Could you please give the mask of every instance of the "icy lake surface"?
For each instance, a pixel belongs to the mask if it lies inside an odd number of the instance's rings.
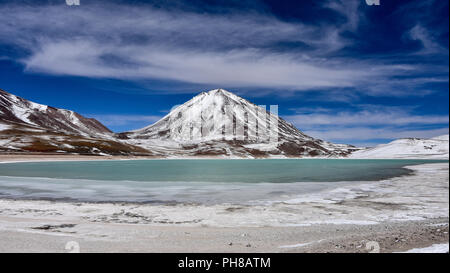
[[[109,202],[136,202],[161,203],[172,202],[208,204],[227,203],[250,203],[284,199],[297,194],[314,193],[354,183],[369,181],[377,181],[407,174],[412,172],[402,167],[426,163],[449,162],[441,160],[398,160],[338,159],[286,159],[244,160],[136,160],[61,162],[37,162],[0,164],[0,198],[64,200],[72,201]]]

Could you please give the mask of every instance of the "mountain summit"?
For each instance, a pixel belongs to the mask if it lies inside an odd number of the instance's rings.
[[[141,129],[120,134],[121,137],[131,144],[143,147],[161,154],[168,154],[189,156],[208,155],[223,155],[241,157],[256,157],[279,156],[301,157],[306,156],[345,156],[356,148],[348,145],[338,145],[316,139],[303,133],[277,115],[278,105],[267,106],[258,106],[228,91],[221,89],[216,89],[201,93],[185,103],[174,108],[170,113],[154,124]]]

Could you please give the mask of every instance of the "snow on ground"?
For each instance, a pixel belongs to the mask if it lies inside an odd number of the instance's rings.
[[[271,143],[262,143],[250,144],[244,145],[245,148],[256,149],[263,151],[269,151],[276,150],[277,148],[278,142],[273,142]]]
[[[295,248],[307,246],[315,243],[318,243],[324,240],[319,240],[317,241],[309,242],[305,243],[301,243],[290,245],[284,245],[278,247],[280,248]]]
[[[432,138],[434,140],[438,140],[449,141],[449,135],[443,135],[441,136],[440,136]]]
[[[447,243],[445,244],[433,244],[432,246],[423,248],[417,248],[411,249],[401,253],[449,253],[449,244]]]

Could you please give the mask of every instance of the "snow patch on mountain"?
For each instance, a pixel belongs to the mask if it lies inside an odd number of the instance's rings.
[[[0,131],[7,130],[11,128],[11,126],[4,124],[0,123]]]

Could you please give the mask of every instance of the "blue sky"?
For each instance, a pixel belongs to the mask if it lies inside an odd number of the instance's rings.
[[[113,130],[119,132],[143,127],[164,116],[173,106],[184,102],[202,91],[218,88],[225,88],[257,104],[279,104],[279,114],[309,135],[331,141],[359,145],[372,145],[403,137],[431,137],[448,133],[449,115],[449,29],[448,1],[411,1],[381,0],[381,6],[367,6],[364,0],[328,1],[219,1],[117,1],[81,0],[81,6],[67,6],[64,0],[40,1],[0,1],[0,88],[37,102],[71,110],[96,118]]]

